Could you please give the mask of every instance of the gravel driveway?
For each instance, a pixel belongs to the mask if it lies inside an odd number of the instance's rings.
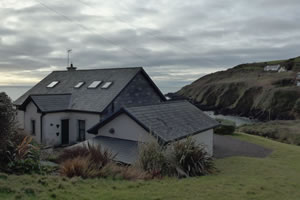
[[[217,158],[222,158],[234,156],[240,156],[257,157],[262,158],[266,157],[272,153],[272,150],[270,149],[265,148],[259,145],[248,142],[242,141],[231,136],[227,136],[219,135],[214,134],[214,157]]]

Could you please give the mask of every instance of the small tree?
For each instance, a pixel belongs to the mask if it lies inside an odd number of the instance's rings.
[[[2,92],[1,94],[0,92],[0,163],[4,161],[5,159],[5,154],[9,144],[9,142],[15,135],[15,110],[12,103],[11,99],[8,97],[6,93]]]

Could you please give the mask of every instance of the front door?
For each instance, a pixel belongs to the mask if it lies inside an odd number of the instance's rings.
[[[62,140],[62,144],[69,144],[69,121],[68,119],[66,120],[62,120],[61,123],[61,130]]]

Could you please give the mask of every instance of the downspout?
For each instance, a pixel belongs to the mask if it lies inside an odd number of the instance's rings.
[[[43,144],[43,118],[45,114],[46,113],[42,113],[40,117],[40,133],[41,135],[40,136],[41,144]]]

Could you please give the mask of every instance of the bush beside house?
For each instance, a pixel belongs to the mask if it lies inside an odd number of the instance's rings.
[[[31,137],[24,134],[17,130],[15,120],[15,110],[12,103],[10,98],[4,93],[0,93],[0,171],[8,173],[20,174],[29,173],[41,173],[43,169],[40,164],[40,151],[38,145],[33,141]]]
[[[187,140],[181,141],[176,142],[168,147],[162,148],[157,144],[153,143],[145,144],[141,151],[139,163],[145,171],[148,171],[153,177],[157,176],[161,177],[166,176],[189,177],[206,175],[214,172],[214,165],[212,157],[208,155],[208,154],[202,146],[197,144],[192,138],[188,138]]]
[[[236,128],[236,126],[235,122],[229,121],[230,120],[220,119],[216,119],[220,124],[220,126],[214,129],[214,133],[222,135],[230,135],[234,133]]]
[[[58,158],[58,162],[60,162],[60,174],[70,178],[78,176],[84,178],[94,178],[98,177],[106,178],[110,177],[114,179],[139,180],[146,180],[156,178],[162,178],[166,176],[179,177],[187,177],[207,175],[213,172],[214,168],[213,160],[200,145],[198,145],[191,138],[184,141],[177,142],[172,145],[163,147],[154,142],[141,145],[139,159],[136,164],[130,166],[119,163],[113,161],[114,156],[106,150],[99,147],[91,146],[88,145],[65,150]]]

